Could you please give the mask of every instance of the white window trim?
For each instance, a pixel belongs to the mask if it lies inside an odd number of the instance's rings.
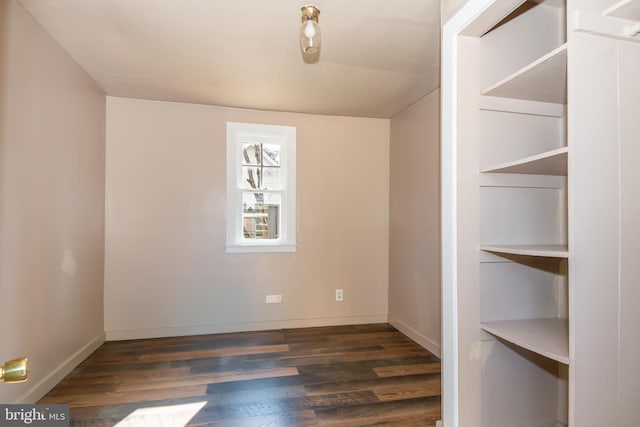
[[[227,209],[226,240],[225,253],[292,252],[296,251],[296,127],[231,122],[227,122],[227,154],[226,158],[227,174],[227,193],[226,197]],[[246,239],[242,227],[242,141],[267,141],[281,145],[281,173],[283,188],[278,192],[282,195],[281,222],[279,238],[266,240]]]

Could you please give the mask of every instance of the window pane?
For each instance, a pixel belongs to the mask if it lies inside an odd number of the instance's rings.
[[[243,173],[242,188],[247,189],[262,189],[277,190],[281,189],[281,168],[269,168],[265,167],[263,168],[252,166],[243,166]]]
[[[242,188],[249,189],[262,189],[262,175],[261,168],[257,167],[243,166],[243,173]]]
[[[263,193],[243,192],[243,233],[245,238],[250,239],[277,239],[279,236],[279,224],[281,201],[281,194]]]
[[[281,190],[281,168],[270,168],[264,167],[262,175],[262,187],[260,187],[264,189],[275,190]]]
[[[261,144],[243,143],[243,165],[261,165]]]
[[[264,154],[263,156],[264,166],[280,166],[280,158],[281,146],[274,144],[263,144],[263,150]]]

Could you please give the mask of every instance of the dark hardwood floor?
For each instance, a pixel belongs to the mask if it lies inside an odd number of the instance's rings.
[[[386,324],[295,329],[111,342],[105,343],[39,402],[70,404],[71,425],[78,426],[298,426],[433,426],[440,417],[440,360]]]

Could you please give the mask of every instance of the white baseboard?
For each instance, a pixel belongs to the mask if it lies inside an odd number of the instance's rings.
[[[24,394],[15,400],[13,404],[31,404],[35,403],[47,393],[75,368],[101,345],[105,342],[105,334],[103,332],[90,341],[60,364],[48,375],[32,387]]]
[[[385,314],[372,315],[341,317],[315,318],[305,319],[293,319],[273,321],[228,323],[224,324],[191,326],[137,329],[115,330],[106,330],[106,341],[108,341],[154,338],[222,333],[285,329],[286,328],[294,328],[347,325],[379,323],[387,323],[389,317]]]
[[[441,344],[435,341],[411,327],[405,323],[397,319],[389,318],[389,323],[395,328],[404,334],[429,351],[439,358],[441,358]]]

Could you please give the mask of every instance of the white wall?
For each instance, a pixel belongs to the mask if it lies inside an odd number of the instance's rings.
[[[436,90],[407,109],[393,117],[391,122],[390,177],[390,245],[389,278],[389,320],[391,324],[440,357],[441,325],[440,228],[440,91]]]
[[[0,402],[34,402],[46,392],[103,341],[104,162],[105,136],[105,97],[33,22],[12,1],[0,1],[0,278],[1,324],[0,361],[27,355],[30,363],[29,379],[26,383],[0,386]]]
[[[591,427],[605,425],[615,427],[638,425],[640,418],[638,399],[640,391],[640,370],[637,362],[640,357],[640,336],[637,329],[640,322],[638,278],[640,274],[638,255],[640,236],[640,192],[638,184],[640,176],[637,165],[640,135],[640,83],[637,76],[640,63],[640,44],[577,32],[571,35],[569,74],[572,83],[569,95],[569,118],[576,121],[569,128],[571,154],[570,159],[573,170],[569,205],[577,214],[570,217],[570,246],[574,262],[570,264],[569,274],[573,278],[574,292],[570,295],[572,322],[572,361],[570,369],[575,425]],[[592,405],[597,394],[598,405]]]
[[[107,103],[105,326],[108,339],[147,337],[286,327],[387,321],[389,204],[389,120],[339,117],[252,111],[218,107],[108,97]],[[225,254],[225,126],[228,121],[297,126],[298,251],[292,254]],[[266,294],[283,294],[282,304],[265,304]],[[336,288],[344,288],[344,302],[336,302],[333,295]]]

